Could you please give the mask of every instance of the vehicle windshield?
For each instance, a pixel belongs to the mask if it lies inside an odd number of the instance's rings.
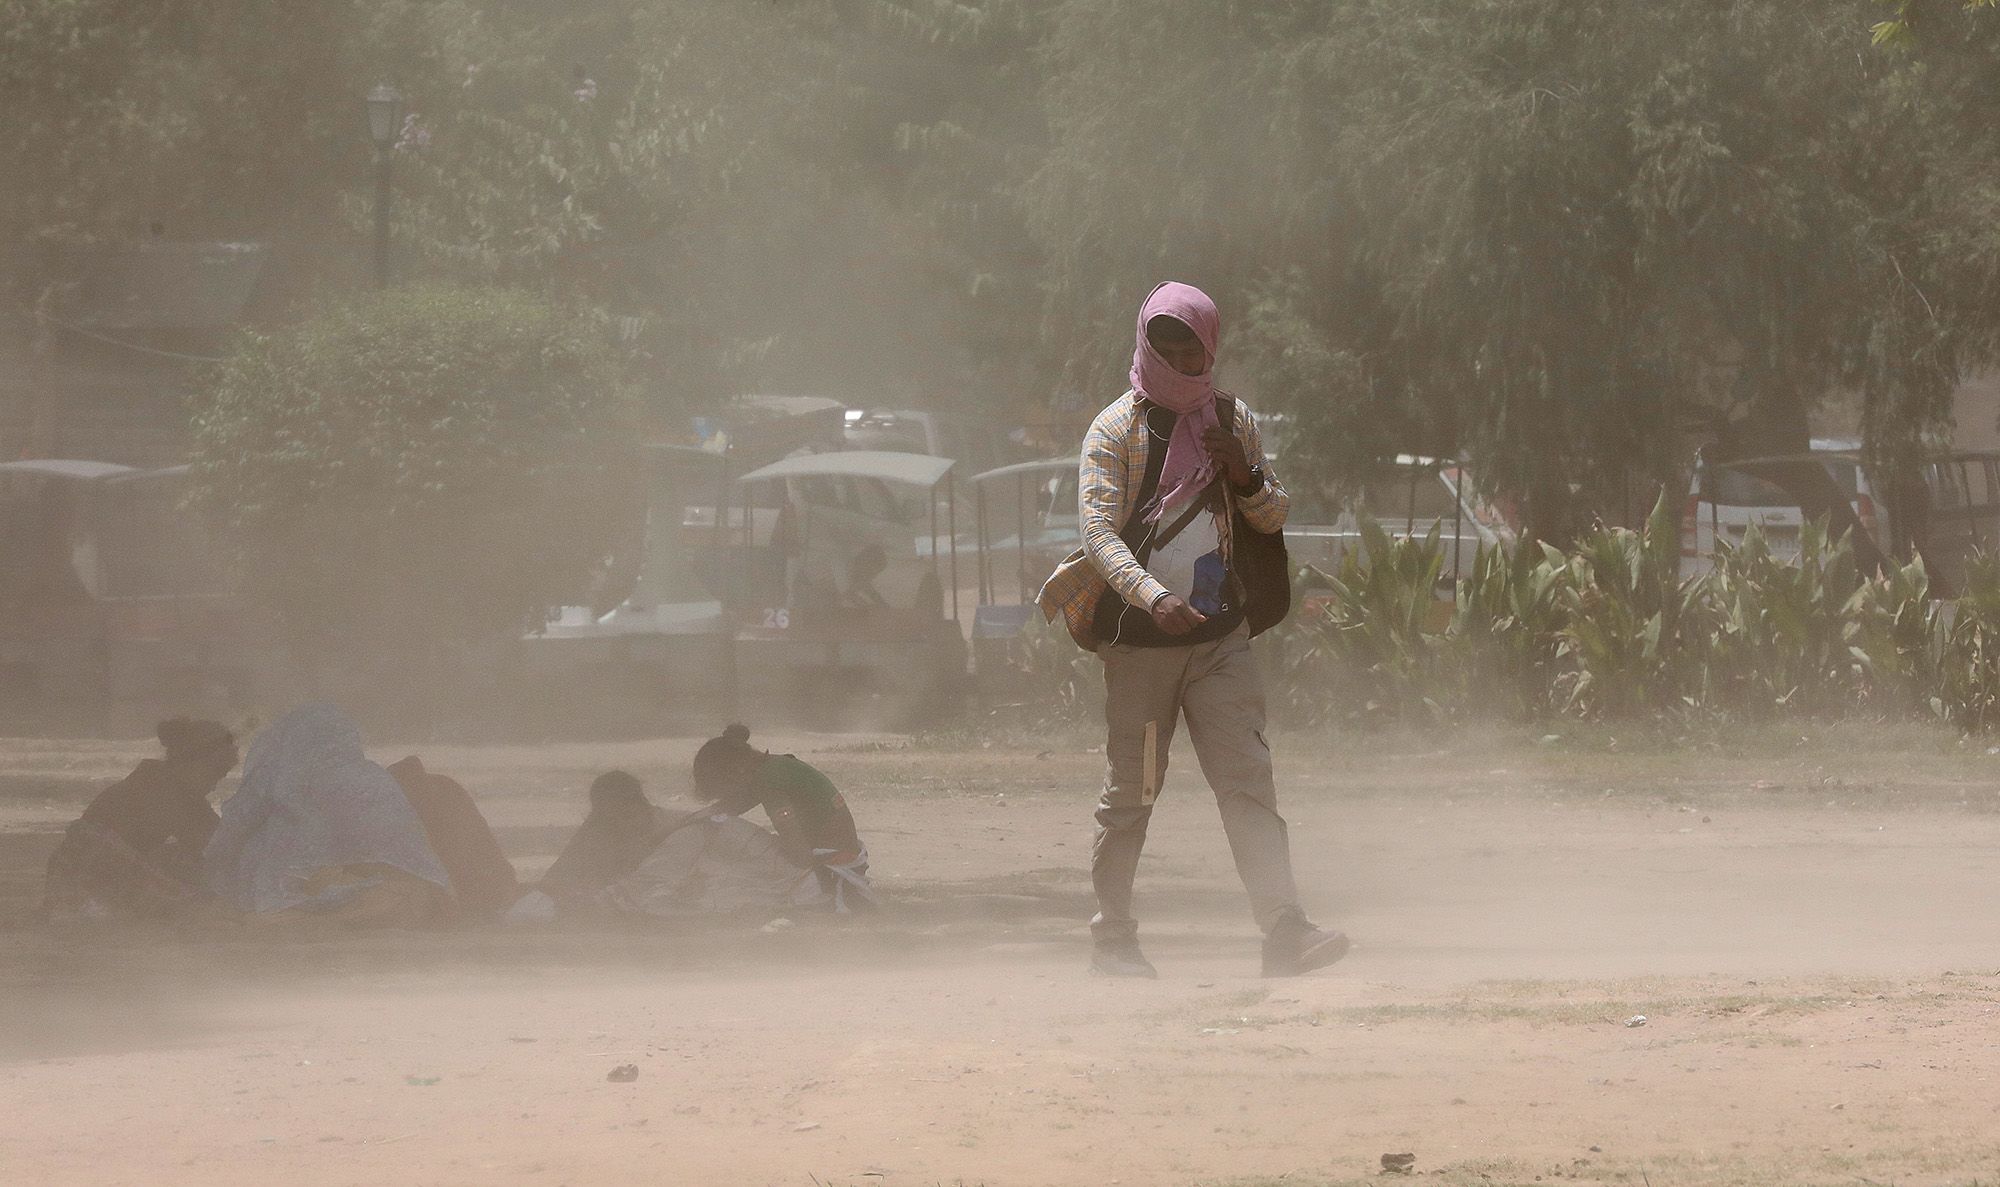
[[[1362,490],[1360,504],[1370,517],[1384,523],[1426,523],[1450,519],[1458,513],[1453,493],[1434,470],[1410,465],[1383,472],[1371,477]]]
[[[1797,500],[1776,485],[1743,471],[1718,467],[1707,474],[1704,486],[1704,497],[1707,501],[1724,506],[1747,507],[1776,507],[1797,506]]]
[[[1702,498],[1719,506],[1773,508],[1797,508],[1798,499],[1778,485],[1745,470],[1726,465],[1716,465],[1705,472]],[[1859,494],[1860,468],[1855,460],[1843,458],[1828,458],[1820,463],[1851,500]]]
[[[795,480],[801,501],[809,505],[838,510],[873,519],[906,524],[917,523],[927,515],[930,503],[930,491],[869,478],[844,476],[810,476]]]

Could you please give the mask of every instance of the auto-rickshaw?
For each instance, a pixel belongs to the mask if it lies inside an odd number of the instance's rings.
[[[245,712],[284,676],[283,651],[271,623],[237,596],[231,569],[181,502],[187,467],[144,470],[93,460],[42,459],[0,463],[0,718],[41,727],[124,734],[140,732],[158,715],[194,712],[227,717]]]
[[[967,657],[960,620],[955,500],[950,497],[951,459],[902,452],[850,451],[798,455],[754,470],[737,479],[741,510],[728,548],[781,563],[730,565],[735,572],[765,576],[743,582],[727,601],[738,620],[735,641],[737,703],[745,715],[767,711],[820,727],[905,726],[937,718],[956,704],[964,689]],[[758,503],[779,503],[768,536],[759,532]]]
[[[972,631],[973,667],[983,684],[992,675],[1010,670],[1017,641],[1033,614],[1032,599],[1055,565],[1079,546],[1080,536],[1074,492],[1078,463],[1074,456],[1006,465],[974,475],[966,484],[973,490],[979,600]],[[1011,583],[1003,575],[1009,566],[1015,571]]]

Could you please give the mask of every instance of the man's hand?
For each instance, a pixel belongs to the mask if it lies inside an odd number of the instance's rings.
[[[1227,479],[1232,487],[1241,489],[1251,482],[1251,467],[1242,442],[1235,434],[1217,425],[1205,430],[1202,436],[1202,443],[1212,463]]]
[[[1156,624],[1162,631],[1171,636],[1185,635],[1207,621],[1206,616],[1197,611],[1178,596],[1170,593],[1156,600],[1151,610],[1151,615]]]

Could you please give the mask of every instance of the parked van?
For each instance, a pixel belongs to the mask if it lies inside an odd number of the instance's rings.
[[[1796,499],[1781,487],[1752,471],[1763,464],[1809,460],[1821,465],[1848,498],[1861,525],[1878,544],[1888,541],[1884,513],[1860,461],[1858,441],[1814,438],[1810,454],[1713,464],[1698,455],[1681,521],[1681,574],[1684,579],[1713,568],[1718,544],[1739,545],[1750,527],[1756,525],[1774,556],[1785,561],[1798,558],[1805,516]]]
[[[1718,544],[1739,545],[1751,525],[1756,525],[1776,558],[1797,559],[1805,515],[1794,496],[1753,471],[1777,463],[1813,462],[1821,466],[1848,497],[1863,531],[1885,552],[1895,553],[1904,543],[1900,534],[1912,525],[1893,524],[1885,500],[1879,497],[1863,464],[1859,441],[1814,438],[1811,453],[1713,463],[1698,457],[1681,524],[1681,574],[1685,579],[1713,568]],[[1927,462],[1921,472],[1929,502],[1926,531],[1928,559],[1946,588],[1956,588],[1963,575],[1964,559],[1975,549],[1993,550],[2000,542],[2000,453],[1958,451]]]

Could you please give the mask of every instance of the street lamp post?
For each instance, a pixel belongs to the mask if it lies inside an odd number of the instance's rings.
[[[386,287],[389,281],[390,206],[392,197],[391,176],[393,152],[401,121],[402,96],[386,83],[375,87],[366,98],[369,132],[375,149],[376,189],[374,204],[374,276],[377,287]]]

